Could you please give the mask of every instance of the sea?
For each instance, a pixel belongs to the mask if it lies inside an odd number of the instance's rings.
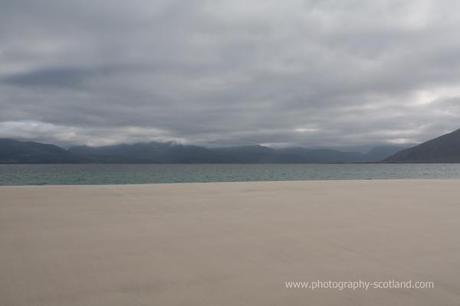
[[[46,164],[34,165],[15,164],[13,165],[0,165],[0,185],[5,186],[36,185],[90,185],[123,184],[180,183],[205,182],[270,181],[327,180],[364,180],[387,179],[460,179],[460,164]]]

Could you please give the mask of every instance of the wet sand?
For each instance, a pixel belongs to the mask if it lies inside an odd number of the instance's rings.
[[[229,183],[91,186],[0,187],[0,306],[109,305],[113,306],[158,305],[354,305],[460,305],[460,180],[423,181],[409,180],[389,180],[385,181],[338,181]],[[368,281],[406,280],[434,282],[434,289],[344,289],[286,289],[285,281],[317,281]]]

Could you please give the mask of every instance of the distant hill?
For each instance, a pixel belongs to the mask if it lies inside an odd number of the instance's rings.
[[[123,144],[97,147],[81,146],[74,146],[67,150],[54,145],[31,142],[25,142],[7,139],[0,139],[0,163],[187,163],[191,164],[196,163],[341,163],[376,162],[400,149],[396,147],[379,147],[372,150],[368,153],[352,152],[346,152],[330,149],[311,149],[296,147],[275,149],[258,145],[233,147],[209,148],[199,146],[157,142],[130,144]]]
[[[54,145],[31,142],[25,142],[8,139],[0,139],[0,163],[70,163],[83,161],[83,159],[75,156],[66,150]]]
[[[395,163],[456,163],[460,162],[460,129],[450,133],[428,141],[413,147],[400,151],[384,160],[384,162]]]
[[[98,147],[78,146],[69,148],[69,152],[75,155],[93,162],[106,163],[215,163],[222,162],[219,158],[218,154],[206,148],[197,146],[152,142],[150,143],[124,144]]]
[[[365,155],[364,160],[368,162],[375,162],[380,161],[388,157],[393,155],[398,152],[407,148],[400,145],[388,145],[384,146],[378,146],[372,149],[367,153]]]
[[[315,150],[302,148],[293,148],[275,149],[258,145],[233,147],[215,148],[207,148],[189,145],[182,145],[166,143],[154,143],[143,143],[127,145],[128,144],[99,147],[92,147],[82,146],[69,148],[69,151],[77,156],[87,158],[95,162],[110,162],[119,163],[123,162],[134,163],[334,163],[357,162],[362,161],[364,157],[362,153],[348,152],[342,152],[334,150],[320,149]]]
[[[152,143],[127,144],[99,147],[92,147],[84,146],[72,147],[68,150],[75,155],[88,159],[94,162],[111,163],[342,163],[365,162],[376,162],[389,155],[401,149],[401,147],[382,147],[371,150],[369,153],[351,152],[345,152],[329,149],[310,149],[298,147],[276,149],[258,145],[214,148],[208,148],[190,145],[181,145],[177,144],[152,142]],[[387,156],[383,153],[387,151]]]

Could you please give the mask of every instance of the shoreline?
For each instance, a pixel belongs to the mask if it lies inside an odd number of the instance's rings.
[[[205,185],[216,184],[266,184],[289,183],[322,183],[335,182],[339,183],[344,182],[356,183],[375,182],[389,182],[387,181],[396,182],[441,182],[445,181],[448,182],[457,181],[460,183],[460,178],[407,178],[383,178],[374,179],[326,179],[294,180],[277,180],[267,181],[263,180],[245,181],[202,181],[180,182],[173,182],[175,183],[168,182],[146,183],[138,183],[102,184],[50,184],[22,185],[0,185],[0,188],[14,188],[19,187],[23,188],[46,187],[52,188],[71,187],[114,187],[140,187],[159,186],[194,185],[201,184]]]

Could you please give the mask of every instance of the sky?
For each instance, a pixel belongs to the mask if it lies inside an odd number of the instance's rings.
[[[366,0],[331,1],[309,0],[65,0],[0,0],[0,138],[28,139],[64,145],[85,144],[91,146],[152,141],[169,141],[214,146],[259,144],[271,146],[344,147],[418,143],[460,127],[460,2],[443,0],[370,1]]]

